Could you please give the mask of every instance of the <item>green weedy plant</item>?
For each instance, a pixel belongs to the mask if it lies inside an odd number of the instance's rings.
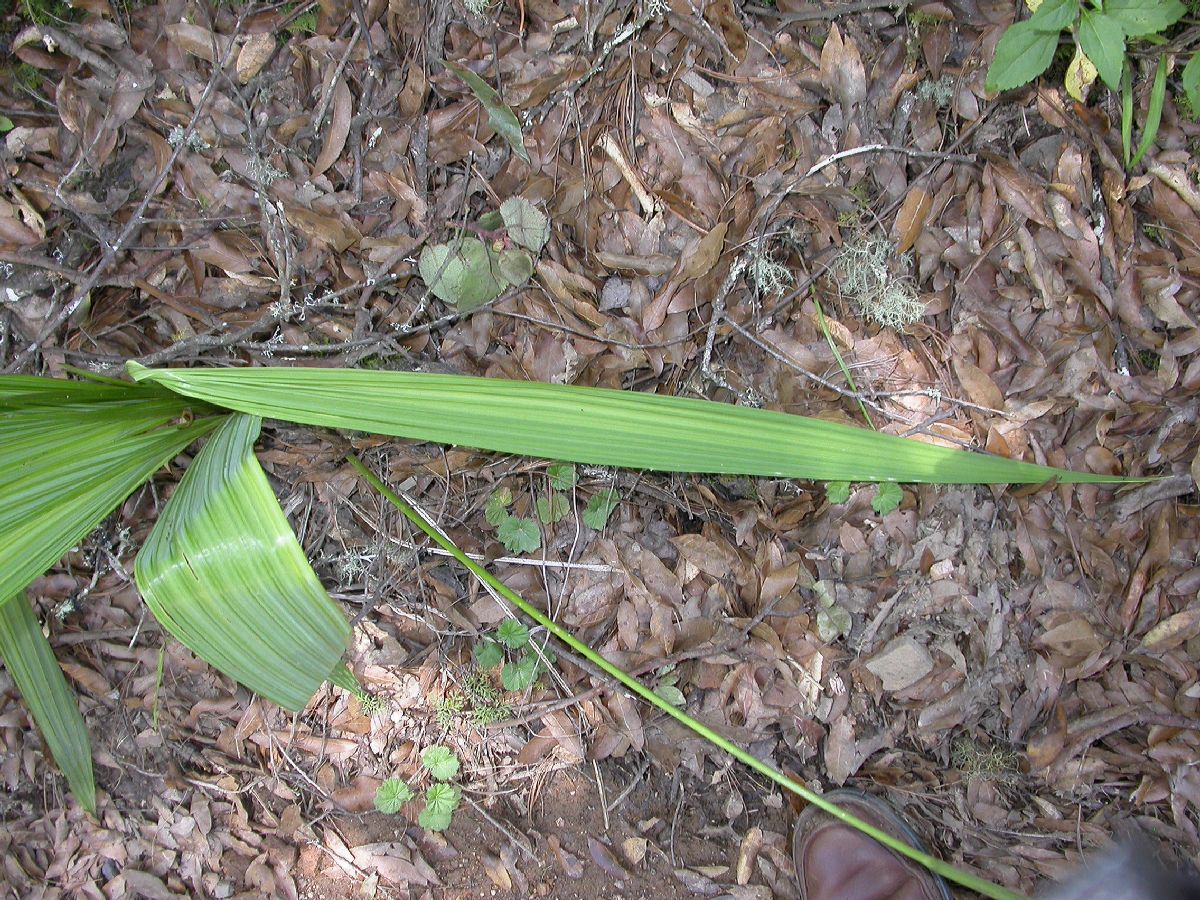
[[[418,824],[431,831],[442,831],[449,827],[453,813],[461,802],[462,793],[460,786],[448,783],[459,773],[460,764],[456,755],[447,746],[433,745],[422,751],[422,763],[434,781],[426,790],[424,807],[418,817]],[[377,789],[374,799],[375,809],[386,814],[396,814],[404,805],[415,798],[416,794],[406,782],[394,776],[382,782]]]
[[[547,217],[524,197],[513,197],[503,202],[499,211],[485,214],[471,228],[479,237],[462,234],[445,243],[426,245],[418,259],[418,269],[430,292],[463,313],[470,312],[501,295],[508,288],[523,285],[534,272],[534,256],[539,253],[549,239],[549,223]]]
[[[903,492],[897,484],[892,482],[884,482],[877,485],[871,501],[871,506],[879,515],[884,516],[900,507],[903,497]],[[848,501],[851,491],[851,485],[847,482],[829,482],[826,487],[826,498],[832,504],[841,504]]]
[[[1001,37],[985,80],[988,91],[1004,91],[1026,84],[1041,75],[1052,63],[1063,31],[1070,33],[1076,50],[1065,75],[1065,87],[1072,97],[1082,102],[1086,91],[1098,76],[1111,90],[1120,92],[1122,103],[1122,146],[1126,169],[1137,165],[1156,137],[1165,100],[1169,57],[1160,53],[1141,139],[1135,152],[1132,148],[1133,112],[1132,69],[1126,53],[1126,41],[1134,39],[1160,45],[1163,32],[1180,20],[1187,8],[1177,0],[1025,0],[1034,15],[1010,26]],[[1181,85],[1192,113],[1200,111],[1200,53],[1194,53],[1181,74]]]
[[[344,614],[325,593],[288,524],[253,452],[262,417],[588,464],[657,470],[839,481],[954,483],[1118,483],[1143,480],[1064,470],[945,448],[816,419],[686,398],[560,385],[431,374],[329,369],[151,370],[130,362],[134,384],[93,376],[84,381],[17,376],[0,376],[0,633],[0,655],[80,805],[95,812],[95,792],[82,717],[23,592],[152,476],[200,438],[208,438],[168,501],[134,564],[137,586],[164,628],[210,664],[286,710],[300,711],[326,679],[349,691],[361,690],[342,661],[351,633]],[[450,545],[445,548],[535,621],[642,697],[740,760],[891,847],[896,843],[730,743],[585,647]],[[926,855],[897,847],[925,865],[990,897],[1015,896]],[[443,785],[425,801],[432,818],[453,812],[454,785]],[[617,501],[613,490],[594,512],[607,518]],[[422,519],[417,524],[444,546],[449,543]]]
[[[531,643],[529,629],[517,619],[507,619],[490,636],[486,636],[474,649],[475,664],[482,670],[492,669],[504,662],[501,672],[501,681],[506,691],[517,692],[522,691],[533,685],[555,660],[554,652],[546,640],[535,646]]]

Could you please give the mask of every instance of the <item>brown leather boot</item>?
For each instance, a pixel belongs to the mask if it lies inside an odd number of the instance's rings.
[[[952,900],[948,887],[942,878],[914,862],[893,852],[868,836],[839,821],[816,806],[809,806],[796,818],[793,841],[793,856],[803,900]],[[823,795],[829,800],[853,815],[923,852],[925,847],[917,835],[891,806],[879,798],[852,789],[840,789]]]

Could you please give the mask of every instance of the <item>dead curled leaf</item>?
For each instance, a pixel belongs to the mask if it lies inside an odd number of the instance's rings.
[[[261,33],[249,36],[245,43],[239,51],[236,62],[236,71],[241,84],[248,84],[260,71],[273,54],[276,47],[276,37],[270,33]]]
[[[345,146],[350,127],[353,108],[353,99],[348,86],[343,79],[339,79],[334,87],[329,121],[321,151],[313,165],[313,177],[322,174],[340,157]],[[326,128],[323,123],[317,123],[318,129]]]
[[[910,187],[893,223],[892,236],[896,244],[896,252],[902,254],[912,248],[925,225],[927,218],[932,207],[932,197],[928,190],[919,184]]]
[[[1143,648],[1150,652],[1164,652],[1179,646],[1200,633],[1200,602],[1182,611],[1173,615],[1159,623],[1144,636],[1141,642]]]
[[[593,860],[606,875],[615,879],[622,879],[628,876],[627,872],[607,845],[589,834],[587,841],[590,854]]]
[[[704,236],[693,243],[682,255],[679,268],[678,281],[684,281],[699,278],[709,273],[717,263],[723,249],[728,223],[720,222]]]

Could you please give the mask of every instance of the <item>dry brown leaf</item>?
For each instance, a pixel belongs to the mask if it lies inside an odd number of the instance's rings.
[[[860,54],[852,38],[843,39],[839,26],[834,22],[822,48],[820,63],[821,80],[843,107],[843,115],[847,115],[851,108],[866,98],[866,84],[865,71]]]
[[[1005,406],[1003,395],[992,379],[980,368],[956,355],[953,360],[954,369],[967,395],[972,402],[994,410],[1002,411]]]
[[[285,204],[285,210],[288,221],[310,238],[329,245],[334,251],[341,252],[361,240],[361,234],[344,213],[320,213],[295,205]]]
[[[1087,620],[1076,616],[1069,617],[1063,622],[1061,616],[1055,616],[1050,620],[1058,623],[1049,628],[1034,639],[1034,645],[1056,651],[1069,659],[1085,657],[1099,650],[1103,645],[1094,628]]]
[[[268,33],[261,33],[249,36],[245,43],[239,51],[236,62],[236,71],[241,84],[246,85],[258,74],[274,52],[276,47],[276,39],[274,34]]]
[[[1175,648],[1200,633],[1200,602],[1162,621],[1148,632],[1142,639],[1142,647],[1151,652],[1162,652]]]
[[[746,58],[748,39],[747,34],[739,19],[739,14],[734,5],[733,0],[717,0],[708,4],[704,8],[704,18],[715,27],[720,29],[727,45],[739,64]]]
[[[377,789],[382,782],[379,778],[360,774],[347,786],[334,790],[330,795],[330,799],[341,808],[349,812],[365,812],[374,808],[374,800]]]
[[[511,891],[513,887],[513,882],[506,867],[498,857],[485,853],[482,858],[483,867],[487,876],[498,889],[507,892]]]
[[[634,748],[640,751],[645,745],[645,736],[641,718],[634,700],[622,691],[616,691],[606,700],[606,705],[613,716],[615,724],[630,741]]]
[[[404,844],[397,841],[370,843],[351,848],[354,863],[361,869],[378,873],[380,877],[397,884],[423,886],[431,883],[418,865],[414,862],[411,850]]]
[[[623,840],[622,845],[622,852],[628,862],[633,866],[639,866],[645,858],[648,850],[649,842],[646,838],[640,837],[630,837]]]
[[[735,878],[738,885],[747,885],[754,872],[755,864],[763,846],[764,838],[762,829],[756,826],[749,829],[743,839],[740,846],[735,871]]]
[[[932,206],[932,196],[926,188],[919,184],[914,184],[909,189],[893,223],[892,236],[896,244],[896,253],[905,253],[914,245],[923,228]]]
[[[879,678],[885,691],[899,691],[912,685],[930,673],[933,668],[933,659],[925,646],[910,636],[902,636],[893,639],[878,653],[865,663],[867,669]]]
[[[859,767],[862,761],[856,750],[854,725],[848,716],[842,715],[833,722],[826,739],[824,756],[826,772],[831,781],[838,785],[843,784]]]
[[[353,99],[349,88],[344,79],[339,79],[334,87],[329,122],[321,152],[313,165],[313,178],[323,173],[338,159],[344,149],[349,132],[353,109]],[[323,123],[317,123],[318,130],[325,127]]]
[[[728,226],[728,222],[720,222],[703,237],[692,242],[682,254],[677,281],[684,281],[702,277],[710,272],[716,264],[722,252]]]
[[[552,834],[546,839],[548,844],[564,873],[567,877],[577,880],[584,876],[584,869],[581,860],[563,848],[558,837]]]
[[[589,834],[587,841],[590,854],[594,862],[610,877],[618,880],[627,878],[628,874],[615,855],[606,845]]]
[[[223,35],[218,35],[204,27],[186,22],[178,22],[165,26],[169,40],[185,53],[205,60],[211,63],[224,56],[229,44],[230,38]]]

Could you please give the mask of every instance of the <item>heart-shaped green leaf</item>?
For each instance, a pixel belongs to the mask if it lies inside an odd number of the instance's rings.
[[[419,260],[418,269],[429,290],[440,299],[455,306],[462,313],[470,312],[499,296],[509,285],[501,273],[494,253],[477,238],[467,237],[455,242],[425,246]]]

